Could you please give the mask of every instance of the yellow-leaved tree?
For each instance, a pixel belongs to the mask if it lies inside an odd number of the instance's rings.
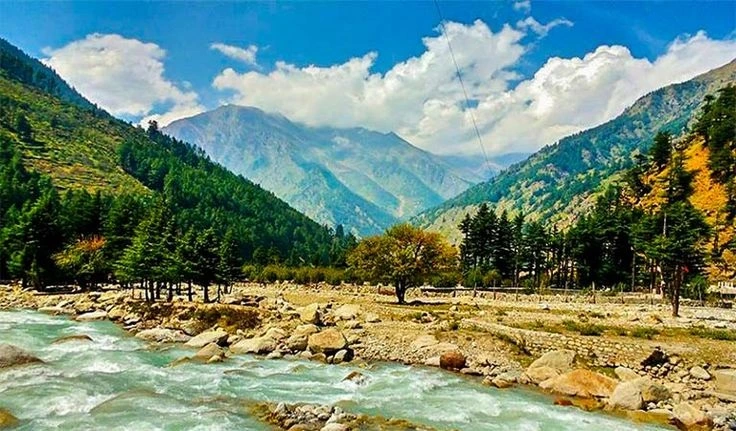
[[[401,224],[388,229],[384,234],[366,238],[360,242],[357,246],[348,256],[348,264],[366,278],[376,282],[381,282],[394,285],[398,303],[404,304],[406,291],[411,288],[419,286],[428,277],[455,267],[457,263],[457,251],[440,234],[426,231],[408,224]]]

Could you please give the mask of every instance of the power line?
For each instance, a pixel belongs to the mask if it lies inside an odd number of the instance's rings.
[[[440,20],[440,26],[445,37],[454,67],[455,67],[457,76],[464,95],[467,112],[469,113],[476,135],[480,147],[486,164],[486,168],[488,169],[489,177],[492,172],[490,162],[485,149],[480,132],[479,131],[475,117],[470,106],[470,102],[462,76],[445,26],[445,21],[438,0],[433,0]]]

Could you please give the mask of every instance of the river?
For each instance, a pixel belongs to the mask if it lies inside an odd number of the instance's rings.
[[[47,363],[0,370],[0,406],[8,409],[20,419],[19,430],[270,430],[248,413],[248,401],[301,402],[339,405],[348,411],[400,418],[446,430],[484,431],[489,430],[655,430],[660,428],[632,423],[612,416],[552,405],[549,397],[523,389],[498,390],[481,385],[479,381],[439,370],[391,364],[380,364],[367,370],[348,365],[333,366],[301,360],[267,360],[251,356],[238,356],[219,364],[186,363],[175,367],[166,367],[171,361],[194,353],[181,347],[154,348],[131,336],[109,321],[81,322],[31,311],[0,311],[0,343],[9,343],[31,351]],[[351,370],[358,370],[369,378],[366,384],[360,385],[343,379]],[[87,334],[93,341],[52,342],[60,337]]]

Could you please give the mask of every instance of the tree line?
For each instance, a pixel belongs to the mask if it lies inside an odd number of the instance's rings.
[[[691,203],[694,173],[686,170],[684,151],[688,140],[675,141],[670,133],[662,131],[656,135],[647,154],[638,157],[636,165],[625,173],[623,181],[606,189],[598,198],[592,210],[577,220],[565,231],[560,231],[554,226],[526,220],[520,213],[511,220],[505,211],[499,215],[484,203],[474,216],[467,215],[459,226],[462,236],[460,248],[460,263],[465,285],[522,285],[534,290],[543,287],[570,288],[602,288],[620,290],[643,286],[662,290],[671,300],[674,315],[678,313],[680,296],[701,297],[707,284],[703,276],[706,262],[717,257],[722,249],[736,250],[735,241],[713,245],[713,253],[706,253],[706,244],[711,238],[712,230],[706,221],[704,214]],[[728,201],[724,223],[734,225],[734,179],[736,175],[736,87],[730,86],[720,90],[718,98],[708,97],[693,127],[690,139],[701,136],[709,151],[709,167],[714,179],[726,185]],[[661,172],[657,205],[641,205],[652,192],[651,177]]]
[[[193,285],[201,288],[204,301],[210,301],[210,285],[227,290],[234,280],[241,278],[243,263],[261,266],[272,264],[292,266],[344,266],[347,252],[357,241],[340,226],[334,229],[316,224],[267,192],[211,162],[199,150],[161,134],[153,122],[149,128],[128,134],[117,150],[122,168],[149,188],[150,193],[89,192],[83,189],[59,191],[47,176],[26,169],[21,154],[7,135],[0,136],[0,279],[19,279],[23,285],[41,289],[54,284],[76,283],[84,289],[106,281],[142,286],[148,299],[160,299],[163,291],[169,297],[185,289],[191,299]],[[31,123],[20,114],[8,127],[21,142],[34,139]]]

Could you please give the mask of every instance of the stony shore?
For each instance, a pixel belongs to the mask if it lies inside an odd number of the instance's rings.
[[[586,297],[535,297],[511,295],[416,295],[414,305],[400,307],[380,288],[355,286],[337,289],[324,286],[269,285],[242,284],[216,304],[190,303],[178,297],[172,302],[145,303],[128,291],[110,290],[79,294],[44,295],[1,286],[0,308],[32,308],[49,313],[70,315],[79,320],[111,319],[140,338],[153,343],[181,342],[193,349],[193,355],[186,360],[212,362],[226,360],[231,354],[252,353],[274,358],[292,356],[329,363],[391,361],[415,365],[435,366],[483,379],[484,383],[500,388],[529,384],[554,395],[557,404],[612,411],[635,420],[671,424],[681,429],[736,430],[736,343],[720,336],[736,327],[736,310],[683,306],[682,318],[669,318],[665,306],[637,298],[597,298],[594,303]],[[636,337],[647,329],[657,334],[652,337]],[[360,373],[346,378],[361,379]]]

